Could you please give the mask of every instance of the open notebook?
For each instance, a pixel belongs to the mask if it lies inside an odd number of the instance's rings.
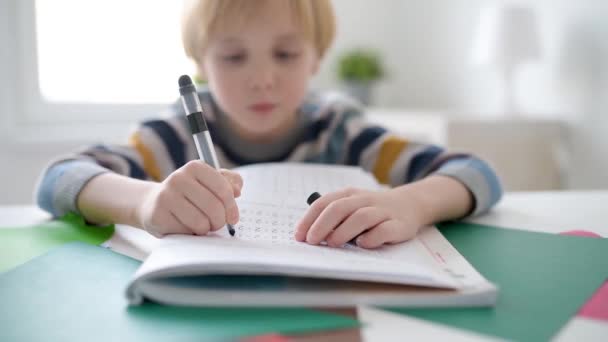
[[[294,240],[294,226],[307,208],[306,199],[313,192],[327,193],[349,186],[371,189],[380,189],[373,176],[356,167],[281,163],[277,164],[259,164],[237,168],[244,180],[242,195],[237,201],[241,217],[234,237],[230,237],[226,228],[207,236],[170,235],[165,237],[137,271],[127,289],[127,297],[131,304],[139,304],[145,299],[167,304],[206,306],[346,306],[369,304],[400,306],[486,306],[495,304],[498,289],[480,275],[451,245],[434,226],[426,228],[414,240],[369,251],[349,244],[339,248],[309,245]]]

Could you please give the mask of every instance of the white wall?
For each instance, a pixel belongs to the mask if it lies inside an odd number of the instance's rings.
[[[382,51],[390,75],[376,90],[376,104],[385,107],[406,107],[412,109],[444,110],[448,112],[485,113],[498,111],[501,102],[499,82],[491,71],[472,66],[469,61],[469,53],[479,8],[491,2],[484,0],[374,0],[334,0],[339,22],[339,36],[315,82],[320,88],[333,88],[338,85],[332,70],[335,66],[335,57],[348,46],[370,46]],[[573,125],[569,143],[572,153],[572,172],[569,178],[569,186],[577,188],[608,188],[608,105],[608,0],[528,0],[527,3],[537,7],[541,15],[544,40],[544,58],[541,63],[527,66],[521,70],[518,76],[519,99],[524,109],[536,115],[558,115],[571,121]],[[75,148],[75,143],[51,144],[40,146],[8,143],[0,137],[0,204],[30,203],[34,184],[40,170],[52,157]],[[7,45],[8,40],[14,43],[14,18],[11,14],[17,0],[0,0],[0,132],[19,110],[12,93],[13,85],[18,79],[15,74],[17,60],[12,53],[16,46]]]
[[[383,106],[434,109],[454,108],[460,106],[458,88],[463,85],[457,83],[462,79],[469,81],[463,74],[462,67],[468,64],[467,58],[470,36],[473,29],[470,22],[475,15],[478,7],[476,3],[471,1],[453,1],[431,0],[420,1],[386,0],[377,1],[355,0],[334,0],[338,18],[339,33],[335,44],[318,80],[321,86],[335,87],[335,75],[330,69],[335,66],[334,58],[351,46],[371,47],[381,51],[389,75],[387,79],[381,82],[376,90],[376,104]]]
[[[330,88],[337,86],[334,74],[329,69],[335,65],[332,59],[347,47],[361,45],[377,48],[383,52],[390,75],[389,79],[382,82],[377,89],[376,104],[382,106],[437,110],[450,112],[492,114],[500,111],[502,100],[501,84],[493,70],[473,65],[470,61],[470,51],[480,8],[494,3],[486,0],[428,0],[424,1],[384,0],[380,1],[352,0],[333,0],[339,15],[340,34],[318,81],[318,86]],[[568,145],[571,153],[570,174],[566,183],[573,188],[608,188],[608,0],[526,0],[520,1],[534,7],[539,15],[544,58],[539,62],[522,66],[518,72],[516,81],[517,97],[521,109],[535,116],[555,116],[571,122]]]
[[[546,6],[554,19],[553,26],[556,32],[554,39],[553,71],[555,102],[560,103],[572,114],[574,128],[570,138],[572,174],[569,186],[577,188],[608,188],[608,20],[608,1],[586,1],[578,3],[573,1],[561,1],[556,4],[547,0]]]

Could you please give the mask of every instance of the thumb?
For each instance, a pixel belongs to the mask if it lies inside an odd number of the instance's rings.
[[[243,180],[241,176],[236,172],[225,169],[221,169],[220,172],[229,182],[232,186],[235,197],[239,197],[240,196],[243,185]]]

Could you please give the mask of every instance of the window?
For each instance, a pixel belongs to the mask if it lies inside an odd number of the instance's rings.
[[[182,74],[192,74],[194,67],[184,54],[180,36],[180,22],[182,1],[108,0],[87,1],[75,0],[28,0],[19,2],[21,38],[21,72],[23,79],[23,106],[27,121],[39,123],[132,121],[152,116],[178,98],[177,79]]]

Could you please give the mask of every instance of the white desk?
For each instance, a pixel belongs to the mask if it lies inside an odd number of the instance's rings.
[[[509,193],[490,214],[469,220],[473,222],[503,227],[557,233],[572,230],[586,230],[608,238],[608,190],[605,191],[573,192],[549,192]],[[404,335],[414,340],[487,341],[492,339],[472,333],[366,307],[359,307],[357,317],[367,325],[361,330],[365,341],[381,341],[402,340]],[[117,231],[108,243],[113,250],[143,260],[158,241],[143,231],[124,226],[117,226]],[[556,341],[608,341],[608,323],[579,317],[574,317],[558,334]],[[32,224],[48,218],[47,214],[32,206],[0,206],[0,227]]]

